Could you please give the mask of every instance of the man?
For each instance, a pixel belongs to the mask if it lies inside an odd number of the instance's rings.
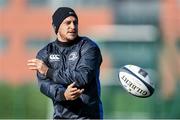
[[[82,37],[78,36],[78,18],[74,10],[70,8],[66,7],[61,7],[56,10],[52,17],[52,24],[58,39],[50,43],[38,52],[36,59],[28,60],[29,69],[37,71],[37,75],[38,81],[40,87],[40,91],[45,95],[52,99],[54,107],[54,119],[64,118],[73,119],[101,119],[103,115],[102,104],[100,98],[100,87],[99,76],[100,66],[102,62],[102,58],[99,47],[93,41],[86,37]]]

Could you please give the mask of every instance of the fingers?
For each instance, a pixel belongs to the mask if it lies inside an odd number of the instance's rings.
[[[35,60],[28,60],[27,67],[28,65],[28,69],[33,70],[37,70],[37,66]]]
[[[27,61],[28,63],[27,62],[28,68],[28,69],[33,70],[39,70],[37,71],[44,75],[46,75],[47,71],[48,71],[48,67],[46,65],[42,60],[36,59],[31,59]],[[72,84],[72,86],[73,86],[73,85]]]
[[[30,67],[27,69],[32,70],[37,70],[37,67]]]
[[[82,94],[81,93],[85,90],[83,89],[79,89],[75,87],[74,88],[75,82],[74,82],[68,86],[67,89],[70,95]]]
[[[68,86],[68,88],[70,88],[74,87],[75,83],[74,81],[73,83]]]
[[[36,59],[30,59],[32,60],[28,60],[27,66],[28,64],[28,69],[33,70],[37,70],[37,66]]]
[[[84,89],[78,89],[75,91],[71,92],[71,95],[78,95],[79,93],[79,95],[83,93]]]
[[[40,64],[44,63],[40,60],[38,59],[31,59],[27,61],[28,63],[27,62],[28,69],[33,70],[38,70],[39,66],[39,64]]]
[[[71,96],[81,94],[81,90],[76,88],[77,89],[73,91],[69,91],[70,93],[70,95],[73,95]]]
[[[26,65],[31,65],[29,66],[33,65],[42,64],[43,62],[41,60],[37,59],[31,59],[27,61],[29,63]]]
[[[84,89],[81,89],[80,91],[81,95],[84,91]]]
[[[68,90],[70,93],[74,93],[78,91],[79,90],[75,87],[73,88],[68,89]]]
[[[68,86],[67,89],[69,92],[73,92],[77,90],[77,88],[75,86],[74,88],[75,82],[74,82]]]
[[[81,95],[84,90],[85,89],[78,89],[75,93],[71,95],[71,100],[75,100],[76,99]]]
[[[36,63],[29,63],[31,62],[27,63],[28,66],[36,66]]]
[[[36,59],[32,59],[28,60],[28,62],[36,62],[38,60]]]
[[[73,83],[69,85],[66,90],[64,94],[66,98],[66,100],[74,100],[78,98],[82,93],[84,90],[85,89],[79,89],[75,87],[74,88],[75,83]]]
[[[35,66],[37,64],[37,60],[35,59],[31,59],[26,62],[28,62],[27,65],[30,66]]]

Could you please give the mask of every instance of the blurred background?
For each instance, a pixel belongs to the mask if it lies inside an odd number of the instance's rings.
[[[180,87],[180,38],[180,0],[88,0],[4,0],[0,0],[0,118],[52,118],[53,110],[51,100],[41,94],[38,87],[35,73],[27,69],[27,60],[35,57],[38,50],[56,38],[51,23],[51,16],[56,9],[61,6],[66,6],[74,8],[79,17],[79,29],[80,35],[87,36],[96,41],[101,49],[104,61],[101,67],[101,77],[102,92],[101,96],[104,108],[104,118],[114,119],[115,118],[120,119],[129,118],[141,119],[170,118],[180,118],[180,93],[179,95]],[[119,68],[127,64],[132,64],[137,65],[147,70],[155,84],[155,92],[150,98],[138,98],[131,95],[124,91],[120,85],[118,78]]]

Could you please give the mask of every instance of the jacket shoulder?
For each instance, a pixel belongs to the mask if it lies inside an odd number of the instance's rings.
[[[49,54],[52,50],[54,45],[54,41],[52,42],[51,42],[41,49],[39,50],[36,56],[36,58],[43,60],[45,60],[47,58]]]
[[[90,39],[91,38],[86,37],[82,37],[81,40],[82,43],[81,48],[81,53],[84,54],[88,52],[86,51],[95,51],[99,53],[100,55],[101,53],[100,49],[98,45],[95,41]]]
[[[96,40],[93,40],[87,37],[81,37],[81,41],[83,42],[83,46],[89,49],[90,48],[94,48],[92,47],[98,48],[99,48],[99,47],[95,41]]]

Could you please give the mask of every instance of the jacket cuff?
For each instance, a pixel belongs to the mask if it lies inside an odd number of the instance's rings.
[[[52,79],[53,78],[53,74],[54,70],[50,68],[49,68],[47,72],[46,77]]]
[[[58,90],[55,96],[56,101],[65,101],[66,100],[64,95],[65,89],[64,90],[60,89],[62,90]]]

